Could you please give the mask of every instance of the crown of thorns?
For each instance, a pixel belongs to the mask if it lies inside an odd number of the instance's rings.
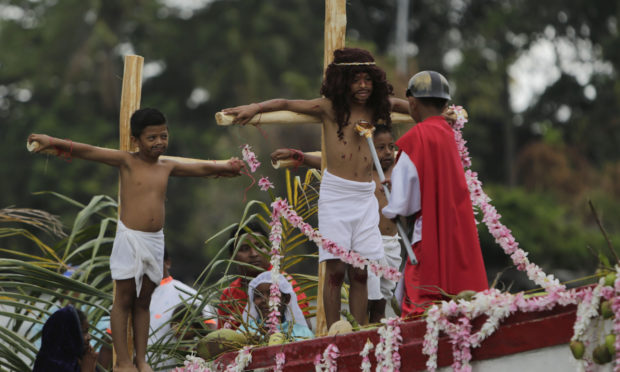
[[[366,65],[374,65],[377,63],[373,62],[345,62],[343,63],[334,63],[334,65],[339,66],[349,66]]]

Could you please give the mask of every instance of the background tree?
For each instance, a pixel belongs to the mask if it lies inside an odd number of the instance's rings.
[[[158,107],[168,115],[171,133],[170,155],[223,159],[238,154],[240,144],[251,143],[265,164],[269,151],[283,146],[314,150],[320,146],[318,126],[300,128],[221,128],[214,125],[213,113],[225,107],[276,97],[312,98],[318,96],[322,69],[324,3],[320,1],[268,0],[186,2],[182,7],[167,1],[79,0],[46,1],[0,0],[0,137],[4,162],[0,163],[0,206],[18,205],[58,212],[64,206],[54,199],[32,196],[33,191],[54,190],[84,202],[95,194],[116,195],[117,175],[114,169],[81,161],[69,163],[27,155],[22,144],[31,131],[43,132],[108,147],[117,147],[117,127],[123,54],[136,53],[145,57],[142,105]],[[586,201],[591,198],[614,239],[620,232],[618,179],[620,127],[618,105],[620,91],[616,76],[619,66],[618,3],[606,1],[458,0],[423,0],[411,2],[408,35],[409,72],[405,77],[394,70],[393,44],[396,0],[352,0],[347,4],[348,27],[347,44],[371,49],[386,70],[398,96],[403,98],[408,76],[424,68],[445,72],[454,88],[453,101],[466,107],[472,120],[464,132],[474,160],[474,167],[497,200],[500,212],[510,221],[526,221],[537,213],[522,206],[547,206],[537,215],[564,230],[563,234],[543,223],[515,230],[517,239],[529,243],[523,247],[544,258],[548,253],[554,266],[576,269],[579,264],[570,258],[588,254],[586,245],[599,250],[598,229]],[[202,248],[206,237],[239,219],[245,187],[251,182],[246,178],[228,182],[172,180],[169,186],[167,241],[175,261],[187,266],[185,281],[195,277],[216,248]],[[490,252],[497,248],[490,242],[484,246],[488,266],[503,266]],[[282,175],[263,165],[261,171],[283,187]],[[257,197],[250,190],[247,198]]]

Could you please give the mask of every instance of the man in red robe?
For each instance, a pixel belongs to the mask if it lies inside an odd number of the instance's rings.
[[[450,99],[449,86],[445,77],[434,71],[423,71],[413,76],[409,81],[407,95],[411,117],[418,123],[395,143],[400,148],[398,159],[391,176],[391,195],[388,205],[381,211],[387,218],[394,218],[398,216],[413,217],[414,223],[412,242],[413,251],[419,262],[417,266],[406,260],[402,282],[402,317],[421,314],[431,302],[443,299],[442,291],[452,295],[465,290],[481,291],[488,288],[486,273],[482,256],[469,192],[452,128],[441,115]]]

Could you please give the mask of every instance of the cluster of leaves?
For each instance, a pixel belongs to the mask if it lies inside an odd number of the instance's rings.
[[[34,361],[37,351],[34,343],[41,338],[41,326],[54,311],[70,303],[83,310],[93,326],[108,317],[112,302],[112,283],[109,272],[109,260],[116,222],[117,202],[106,196],[94,196],[86,206],[56,193],[51,194],[78,209],[70,235],[66,236],[58,228],[59,220],[42,211],[6,209],[0,211],[0,223],[16,226],[0,227],[2,242],[18,237],[22,246],[33,245],[39,253],[29,254],[19,250],[0,248],[9,258],[0,259],[0,316],[4,320],[0,337],[0,367],[12,370],[28,370]],[[219,236],[235,234],[218,247],[214,259],[209,262],[193,285],[198,293],[186,301],[187,311],[174,330],[181,337],[164,337],[149,347],[149,361],[155,365],[171,357],[182,362],[188,352],[195,352],[197,344],[195,340],[183,341],[183,334],[196,331],[194,319],[202,317],[201,311],[207,304],[217,307],[222,289],[239,276],[234,270],[236,265],[244,265],[230,258],[230,248],[238,235],[248,231],[246,225],[253,220],[261,221],[269,232],[270,207],[262,201],[252,200],[246,204],[239,223],[230,226],[217,233],[207,241],[207,245],[217,244]],[[311,302],[316,299],[317,276],[298,272],[298,268],[316,260],[316,254],[306,254],[307,237],[284,221],[282,248],[283,256],[281,267],[293,277],[302,291],[308,295],[306,301]],[[306,221],[315,218],[319,174],[312,169],[303,181],[298,177],[286,177],[287,196],[297,213]],[[104,329],[93,327],[92,334],[97,343],[96,349],[103,345],[109,346],[110,339],[106,337]],[[53,232],[50,243],[45,243],[35,234],[22,225]],[[259,247],[264,254],[270,250],[269,240],[258,240]],[[309,307],[310,316],[315,316],[316,307]],[[254,342],[267,342],[267,340],[253,337]],[[238,322],[244,323],[239,315]]]

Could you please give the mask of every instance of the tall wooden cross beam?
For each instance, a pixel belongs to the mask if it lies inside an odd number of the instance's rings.
[[[345,46],[346,26],[346,0],[325,0],[324,52],[324,71],[332,60],[334,51]],[[300,114],[288,111],[264,112],[259,117],[255,117],[247,124],[252,124],[257,125],[260,120],[260,125],[279,124],[294,125],[312,123],[321,123],[320,119],[313,116]],[[323,301],[323,292],[325,265],[325,261],[319,265],[319,278],[317,298],[316,335],[322,335],[327,333]],[[392,124],[414,124],[412,118],[408,115],[397,113],[391,113]],[[219,125],[231,125],[234,118],[232,115],[225,115],[220,112],[216,114],[216,120]],[[324,127],[322,127],[321,146],[322,169],[325,169],[325,150]]]

